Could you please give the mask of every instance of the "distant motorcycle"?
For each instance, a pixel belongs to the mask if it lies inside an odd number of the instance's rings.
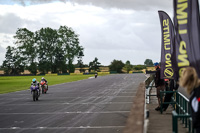
[[[95,78],[97,78],[97,74],[95,74]]]
[[[46,93],[48,89],[47,90],[47,85],[45,81],[41,81],[40,84],[41,90],[42,88],[42,94]]]
[[[40,95],[40,93],[39,86],[31,85],[31,87],[30,87],[33,98],[33,101],[37,101]]]

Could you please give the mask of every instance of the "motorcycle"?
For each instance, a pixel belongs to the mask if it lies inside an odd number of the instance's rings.
[[[34,85],[30,85],[32,86],[30,87],[33,98],[33,101],[37,101],[40,95],[40,91],[39,86]]]
[[[95,74],[95,78],[97,78],[97,74]]]
[[[42,94],[46,93],[48,89],[47,90],[47,86],[45,81],[41,81],[40,84],[40,86],[42,90]]]

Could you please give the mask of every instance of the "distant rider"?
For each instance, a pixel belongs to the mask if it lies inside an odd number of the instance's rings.
[[[41,81],[45,81],[45,82],[47,86],[47,91],[48,89],[48,84],[47,80],[43,77],[42,76]]]
[[[96,79],[98,75],[98,74],[96,71],[95,76]]]

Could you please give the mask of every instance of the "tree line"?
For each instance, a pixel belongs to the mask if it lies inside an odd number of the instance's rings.
[[[4,70],[5,74],[13,74],[11,75],[19,74],[26,69],[30,71],[31,73],[36,75],[38,73],[38,69],[42,73],[48,73],[49,71],[53,73],[73,73],[76,67],[80,67],[80,72],[85,72],[84,67],[89,67],[89,72],[94,71],[92,72],[98,71],[101,64],[96,56],[88,65],[84,65],[82,59],[84,55],[84,48],[79,45],[79,36],[73,30],[73,29],[66,26],[60,26],[59,29],[53,29],[48,27],[46,28],[41,28],[40,30],[33,32],[25,28],[20,28],[16,31],[16,35],[14,36],[15,42],[15,47],[8,46],[5,56],[5,60],[3,62],[2,67]],[[121,60],[116,60],[114,59],[109,66],[110,71],[114,71],[118,73],[122,73],[122,69],[126,71],[127,73],[132,70],[141,70],[146,68],[146,66],[153,66],[153,63],[151,59],[146,59],[143,65],[131,65],[130,61],[126,61],[124,64]],[[78,60],[78,62],[75,66],[73,63],[76,57]]]
[[[66,26],[60,26],[59,29],[53,29],[48,27],[46,28],[42,28],[34,33],[26,28],[20,28],[16,31],[16,35],[14,36],[15,40],[15,47],[8,46],[6,54],[2,66],[6,74],[18,74],[22,72],[26,69],[30,71],[32,74],[36,74],[38,69],[42,73],[47,73],[50,71],[53,73],[59,73],[74,72],[75,66],[74,68],[73,62],[76,57],[78,57],[78,62],[82,65],[82,57],[84,56],[83,52],[84,48],[79,45],[79,40],[78,36],[73,29]]]
[[[122,73],[122,70],[127,71],[125,72],[129,73],[129,71],[134,70],[142,70],[147,68],[145,67],[149,67],[153,66],[153,61],[150,59],[146,59],[144,63],[144,65],[132,65],[130,61],[128,60],[124,63],[120,60],[113,60],[109,66],[110,71],[116,71],[118,73]]]

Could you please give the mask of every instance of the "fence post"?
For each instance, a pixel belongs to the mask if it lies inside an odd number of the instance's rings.
[[[176,111],[179,115],[179,95],[180,94],[176,93]]]
[[[174,133],[178,133],[178,129],[177,131],[178,128],[177,119],[176,115],[177,117],[177,113],[174,111],[172,111],[172,132]]]

